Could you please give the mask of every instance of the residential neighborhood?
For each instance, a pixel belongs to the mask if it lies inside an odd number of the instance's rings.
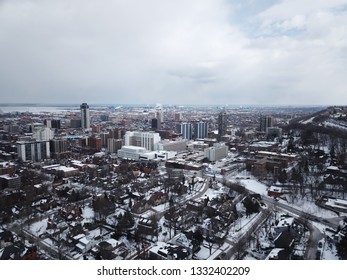
[[[0,260],[7,260],[218,260],[335,260],[347,258],[347,107],[337,106],[324,108],[310,107],[260,107],[255,108],[194,106],[186,108],[182,106],[94,106],[85,104],[38,108],[30,112],[26,106],[14,112],[10,106],[3,106],[0,116]]]

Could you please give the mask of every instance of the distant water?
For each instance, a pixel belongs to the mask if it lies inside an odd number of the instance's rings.
[[[21,113],[25,112],[36,113],[57,113],[71,111],[75,111],[79,110],[79,106],[43,106],[34,106],[28,105],[24,106],[1,106],[0,104],[0,113],[14,113],[18,112]]]

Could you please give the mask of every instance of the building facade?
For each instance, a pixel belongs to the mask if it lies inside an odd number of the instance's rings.
[[[123,146],[122,148],[117,151],[118,158],[119,157],[124,159],[133,160],[139,160],[140,156],[145,153],[147,152],[145,148],[141,147],[133,146]]]
[[[57,155],[65,153],[68,151],[68,144],[67,139],[53,139],[51,140],[50,141],[50,152],[55,155]]]
[[[83,103],[80,105],[81,117],[81,125],[82,129],[89,129],[90,127],[90,114],[89,107],[87,103]]]
[[[121,139],[109,138],[107,140],[107,148],[110,153],[117,153],[117,152],[120,148],[121,150],[122,144],[123,141]]]
[[[127,131],[124,137],[125,146],[133,146],[142,147],[149,151],[153,151],[161,139],[159,134],[160,133],[150,132],[149,132]]]
[[[217,143],[212,147],[210,147],[204,150],[204,156],[210,161],[215,161],[220,160],[224,158],[228,155],[228,147],[223,143]]]
[[[48,141],[42,141],[33,140],[29,141],[19,141],[16,143],[17,147],[18,158],[22,161],[31,161],[35,162],[42,161],[46,159],[50,158],[50,142]]]
[[[194,138],[199,139],[203,139],[208,137],[208,123],[206,122],[197,122],[199,123],[194,123],[193,128],[194,126]]]
[[[218,118],[218,136],[219,138],[227,134],[227,115],[225,111],[223,111],[219,113]]]
[[[260,117],[260,131],[263,132],[267,132],[267,130],[269,127],[273,127],[274,125],[274,120],[272,116],[265,115]]]
[[[192,126],[192,124],[190,123],[181,123],[177,125],[177,132],[181,134],[183,139],[191,140],[193,135]]]
[[[161,151],[174,151],[179,152],[187,150],[187,140],[176,140],[178,141],[163,140],[158,143],[158,150]]]
[[[40,128],[35,130],[33,133],[33,138],[37,140],[50,140],[54,138],[54,131],[47,127],[43,127],[45,128]]]

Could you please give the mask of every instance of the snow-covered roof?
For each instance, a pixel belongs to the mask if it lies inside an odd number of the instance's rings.
[[[118,241],[118,240],[111,238],[109,239],[107,239],[106,242],[110,244],[112,244],[110,245],[114,248],[118,246],[121,242]]]
[[[281,248],[275,248],[273,249],[272,249],[268,256],[267,256],[265,260],[273,259],[277,259],[278,258],[278,254],[285,249]]]
[[[287,227],[292,225],[294,221],[294,218],[292,217],[287,217],[289,218],[284,218],[279,221],[277,225],[277,227]]]

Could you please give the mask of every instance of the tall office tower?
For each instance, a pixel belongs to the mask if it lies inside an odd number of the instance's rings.
[[[29,141],[19,141],[16,143],[18,156],[21,161],[31,161],[36,162],[41,161],[45,159],[50,158],[50,142],[48,141],[41,141],[31,140]]]
[[[192,124],[190,123],[182,123],[177,125],[177,129],[178,133],[182,134],[182,138],[184,139],[191,140],[192,138]]]
[[[199,123],[194,123],[194,137],[200,139],[207,138],[208,136],[208,123],[206,122],[197,122]]]
[[[81,117],[81,123],[82,129],[89,129],[90,127],[90,118],[89,105],[88,107],[87,103],[83,103],[80,105]]]
[[[159,109],[156,113],[156,117],[161,123],[164,122],[164,113],[162,109]]]
[[[267,128],[272,127],[273,127],[274,123],[274,120],[272,116],[265,115],[260,117],[260,131],[265,132],[267,131]]]
[[[223,111],[219,113],[218,120],[218,136],[221,137],[227,134],[227,115],[225,111]]]
[[[158,130],[161,129],[161,121],[157,118],[153,118],[151,122],[151,128],[154,129]]]
[[[182,119],[182,113],[180,112],[176,112],[174,115],[174,120],[177,121],[181,121]]]

